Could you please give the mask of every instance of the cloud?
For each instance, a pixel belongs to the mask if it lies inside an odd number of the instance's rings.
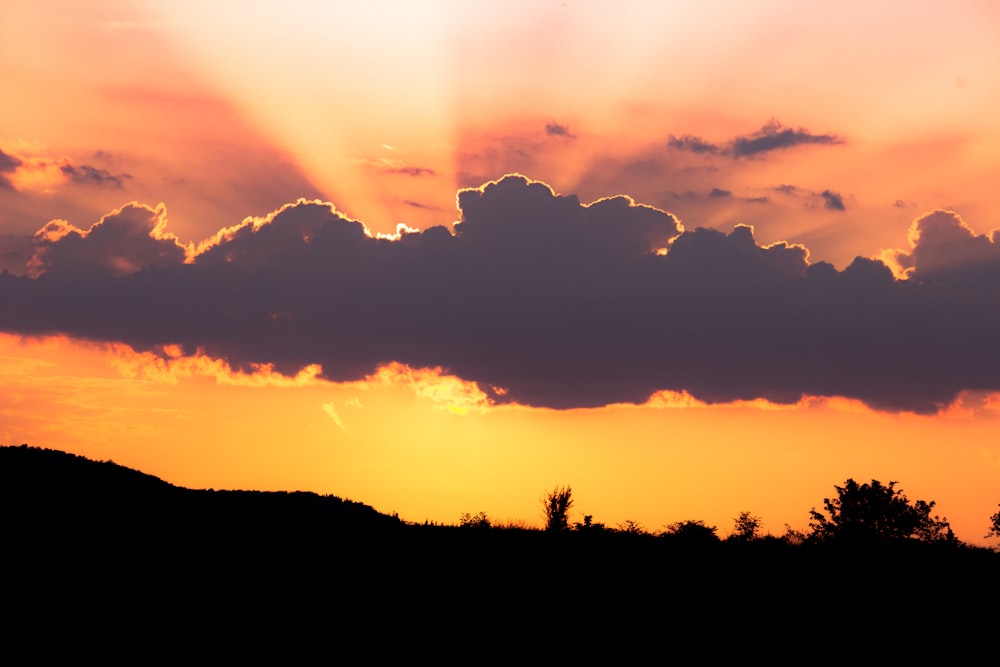
[[[7,175],[15,172],[18,166],[22,164],[21,160],[0,150],[0,188],[7,189],[13,189],[13,186]]]
[[[889,254],[913,281],[943,289],[960,290],[964,300],[968,291],[975,288],[994,289],[1000,287],[1000,230],[996,230],[990,235],[976,234],[958,214],[949,210],[935,210],[919,217],[911,225],[908,235],[911,247],[909,251],[897,251]],[[969,335],[980,335],[978,331]]]
[[[105,170],[86,165],[82,165],[78,167],[66,162],[59,169],[73,182],[80,184],[107,187],[122,188],[124,181],[132,178],[129,174],[125,173],[116,175]]]
[[[66,182],[87,186],[122,188],[125,180],[132,179],[128,173],[114,174],[107,170],[87,165],[77,165],[68,157],[57,158],[45,155],[18,155],[0,150],[0,189],[20,191],[37,190],[47,191]],[[106,155],[98,152],[97,157],[102,157]]]
[[[797,146],[814,144],[829,145],[844,143],[842,139],[833,134],[814,134],[802,128],[793,129],[782,126],[776,119],[772,119],[758,131],[749,135],[735,138],[729,142],[726,152],[734,157],[752,157],[765,153]]]
[[[690,135],[686,135],[679,137],[670,134],[668,141],[668,147],[677,150],[692,152],[698,154],[715,154],[720,151],[720,147],[713,143],[708,142],[703,139]]]
[[[568,125],[557,123],[547,123],[545,126],[546,135],[564,137],[572,139],[576,136],[570,132]]]
[[[34,275],[45,273],[52,277],[74,280],[76,276],[122,276],[152,267],[164,268],[185,260],[187,250],[180,245],[176,237],[165,232],[166,220],[164,206],[154,209],[133,202],[105,216],[87,230],[82,230],[63,220],[50,221],[34,235],[35,251],[27,266]]]
[[[340,430],[346,432],[347,428],[337,411],[334,402],[329,402],[321,405],[323,411],[335,424]]]
[[[453,229],[400,230],[397,241],[379,237],[326,202],[302,200],[217,233],[194,249],[166,233],[166,211],[133,203],[106,216],[86,231],[55,221],[37,233],[35,277],[0,274],[0,330],[22,335],[62,333],[83,339],[124,343],[145,354],[202,354],[225,361],[236,373],[262,367],[291,376],[311,366],[327,381],[357,381],[391,369],[429,369],[463,381],[446,392],[479,405],[510,402],[561,409],[643,402],[658,392],[680,392],[707,403],[760,399],[792,404],[807,396],[844,396],[880,409],[932,413],[953,402],[963,391],[1000,391],[1000,322],[995,303],[1000,281],[997,235],[976,235],[954,212],[934,212],[913,222],[910,249],[893,255],[907,279],[897,280],[885,262],[859,257],[842,272],[824,262],[810,263],[806,247],[784,243],[760,246],[751,227],[740,225],[727,233],[705,228],[684,229],[673,215],[618,195],[584,205],[573,195],[558,195],[545,184],[514,175],[458,192],[459,221]]]
[[[731,197],[732,193],[728,190],[717,188],[712,188],[709,194],[710,197],[715,198],[726,198]]]
[[[676,136],[671,134],[668,140],[668,147],[672,149],[691,152],[697,154],[722,155],[736,159],[743,158],[753,158],[774,151],[802,145],[832,145],[845,143],[842,138],[832,134],[815,134],[803,128],[795,129],[784,127],[777,119],[772,119],[759,130],[750,134],[736,137],[724,144],[720,145],[692,135]]]
[[[383,169],[382,172],[389,174],[396,174],[414,176],[434,175],[435,171],[429,168],[408,166],[406,167],[395,167]]]
[[[845,206],[841,195],[828,189],[821,192],[820,195],[824,201],[824,206],[829,209],[841,211],[845,210]]]

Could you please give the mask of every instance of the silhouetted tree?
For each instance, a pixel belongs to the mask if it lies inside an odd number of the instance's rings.
[[[999,511],[991,516],[991,527],[989,531],[986,535],[985,538],[996,537],[1000,537],[1000,511]]]
[[[911,503],[901,490],[896,490],[893,480],[887,486],[876,480],[860,485],[852,479],[848,479],[843,486],[835,486],[837,497],[824,499],[825,514],[813,508],[810,512],[811,537],[820,540],[865,541],[884,541],[908,539],[916,539],[924,541],[956,541],[947,519],[930,515],[936,502],[919,500]]]
[[[565,487],[557,487],[542,498],[542,502],[546,518],[546,530],[552,532],[556,532],[567,530],[569,526],[568,519],[568,512],[573,503],[570,486]]]
[[[734,520],[734,530],[729,538],[738,541],[750,541],[760,538],[760,533],[761,519],[747,511],[743,511]]]

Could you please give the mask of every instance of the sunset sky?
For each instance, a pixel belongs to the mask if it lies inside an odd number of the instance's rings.
[[[541,495],[558,485],[572,485],[576,504],[570,521],[637,522],[654,532],[675,521],[701,518],[726,535],[742,510],[758,515],[772,534],[807,527],[808,513],[846,479],[895,481],[911,499],[935,500],[961,540],[982,544],[1000,495],[1000,4],[984,1],[846,2],[283,1],[10,1],[0,13],[0,444],[32,444],[115,461],[186,487],[316,491],[361,501],[410,521],[456,523],[463,511],[542,525]]]

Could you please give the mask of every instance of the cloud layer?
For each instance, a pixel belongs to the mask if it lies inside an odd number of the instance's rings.
[[[356,380],[391,362],[444,369],[491,391],[493,400],[567,409],[645,400],[658,390],[685,391],[707,403],[759,398],[792,403],[807,395],[851,397],[880,409],[935,412],[966,390],[1000,390],[1000,254],[996,237],[977,235],[954,213],[939,210],[918,219],[911,230],[911,248],[888,257],[902,281],[882,261],[858,258],[842,272],[823,262],[810,264],[806,248],[784,244],[758,246],[750,227],[738,226],[729,234],[701,227],[686,231],[673,215],[619,196],[582,205],[575,196],[558,196],[546,184],[510,176],[457,194],[460,219],[453,232],[441,226],[418,232],[401,228],[398,240],[379,238],[326,203],[302,201],[220,232],[194,250],[165,231],[165,211],[131,203],[84,231],[55,220],[37,233],[32,277],[0,274],[0,330],[26,335],[58,333],[94,340],[123,342],[145,352],[179,344],[187,354],[199,350],[243,370],[264,362],[289,375],[315,363],[331,381]]]

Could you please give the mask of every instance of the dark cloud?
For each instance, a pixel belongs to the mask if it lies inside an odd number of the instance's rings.
[[[717,145],[691,135],[686,135],[679,137],[670,134],[668,141],[668,147],[677,150],[689,151],[698,154],[715,154],[721,150]]]
[[[762,204],[770,203],[770,198],[767,196],[761,196],[746,197],[742,200],[748,203]]]
[[[782,126],[776,119],[772,119],[755,133],[746,136],[733,139],[727,146],[727,153],[735,157],[753,157],[760,154],[801,145],[820,144],[827,145],[844,143],[842,139],[833,134],[814,134],[802,128],[794,129]]]
[[[545,127],[546,133],[551,136],[557,136],[571,138],[576,138],[570,131],[568,125],[557,123],[547,123]]]
[[[105,187],[122,188],[124,181],[132,178],[130,174],[125,173],[119,174],[113,174],[106,170],[86,165],[76,166],[67,162],[60,167],[61,172],[65,175],[72,181],[79,184]]]
[[[52,222],[36,236],[36,277],[0,274],[0,329],[25,335],[61,332],[84,339],[117,341],[154,352],[169,344],[223,358],[239,369],[266,362],[289,374],[316,362],[332,380],[354,380],[393,360],[417,367],[440,367],[493,391],[494,401],[564,408],[644,401],[657,390],[685,391],[708,403],[758,398],[791,403],[806,395],[853,397],[879,409],[933,413],[965,390],[1000,390],[1000,311],[996,307],[1000,270],[996,237],[976,236],[954,213],[936,212],[918,220],[911,231],[912,248],[897,258],[910,269],[910,280],[897,280],[882,261],[858,258],[841,272],[828,263],[809,264],[806,248],[780,243],[761,248],[747,225],[726,233],[704,228],[684,231],[672,215],[619,196],[582,205],[575,196],[556,196],[548,186],[515,175],[457,194],[460,219],[453,232],[441,226],[402,234],[397,242],[373,237],[362,223],[344,217],[328,204],[301,200],[266,217],[221,231],[194,255],[165,232],[163,211],[134,204],[108,215],[87,231]]]
[[[828,189],[821,192],[820,195],[824,202],[824,206],[829,209],[841,211],[845,210],[845,206],[841,195]]]
[[[22,164],[21,160],[0,150],[0,188],[7,189],[14,189],[6,175],[4,174],[12,173]]]
[[[976,234],[959,215],[949,210],[936,210],[917,218],[908,232],[913,249],[909,252],[900,252],[895,256],[898,263],[908,271],[911,279],[924,284],[967,288],[980,286],[995,289],[1000,286],[1000,231],[994,231],[992,236]],[[996,304],[992,304],[991,310],[996,310]]]
[[[798,190],[797,186],[788,184],[783,184],[773,187],[774,191],[779,192],[783,194],[787,194],[791,195],[797,193]]]
[[[671,135],[668,140],[668,147],[700,154],[719,154],[734,158],[751,158],[777,150],[785,149],[797,146],[814,144],[829,145],[845,143],[838,136],[830,134],[815,134],[803,128],[794,129],[785,127],[776,119],[772,119],[759,130],[748,135],[735,137],[722,146],[692,135],[677,136]]]
[[[723,189],[717,188],[712,188],[709,194],[710,197],[715,198],[726,198],[731,196],[731,191]]]

